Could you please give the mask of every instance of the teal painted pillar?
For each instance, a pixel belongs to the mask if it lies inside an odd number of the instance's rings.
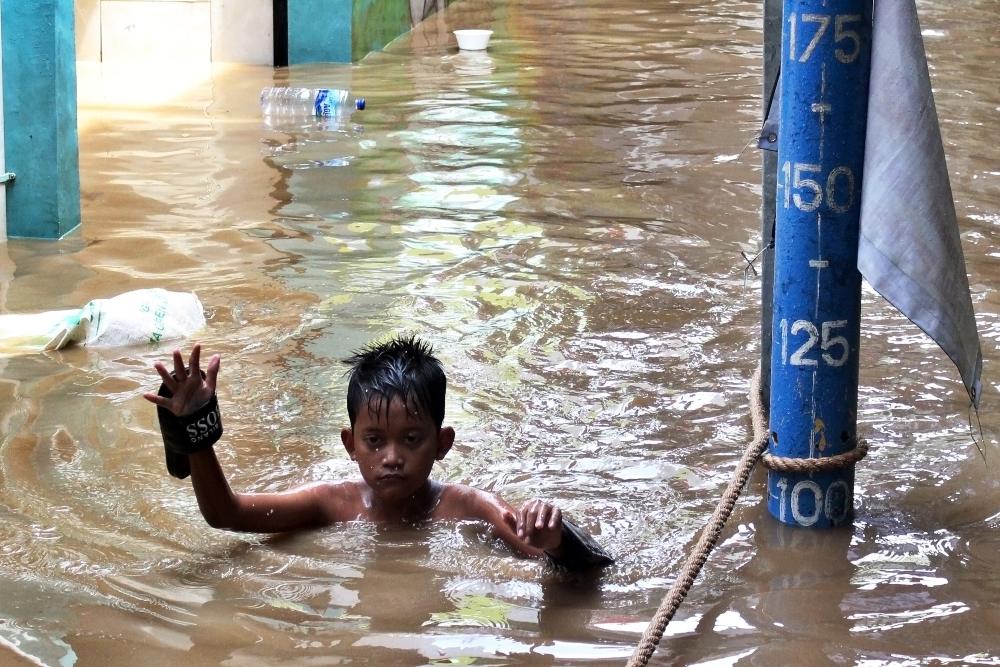
[[[318,62],[336,62],[347,63],[352,62],[352,40],[353,0],[287,0],[288,51],[288,61],[289,65]]]
[[[2,28],[3,123],[6,151],[6,169],[16,175],[16,180],[7,186],[7,229],[8,236],[57,239],[79,226],[81,219],[78,141],[74,9],[74,0],[0,0]]]

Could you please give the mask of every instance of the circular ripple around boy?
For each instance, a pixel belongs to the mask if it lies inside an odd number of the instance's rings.
[[[200,510],[208,523],[215,528],[251,532],[281,532],[316,528],[342,521],[364,520],[382,523],[415,523],[438,520],[482,520],[492,527],[494,533],[520,555],[548,560],[574,570],[609,564],[613,560],[590,535],[562,516],[560,509],[542,500],[529,501],[516,510],[498,496],[466,485],[437,482],[429,478],[435,461],[443,459],[455,441],[455,430],[443,425],[446,387],[445,371],[429,345],[409,335],[366,347],[347,360],[351,367],[346,400],[351,425],[341,430],[342,445],[358,466],[361,479],[317,482],[278,493],[233,493],[213,449],[223,432],[215,389],[220,367],[220,355],[212,355],[204,372],[200,366],[201,345],[194,345],[186,368],[180,349],[173,352],[173,374],[160,362],[153,364],[163,381],[158,393],[146,393],[143,397],[157,406],[169,474],[182,479],[190,474]]]

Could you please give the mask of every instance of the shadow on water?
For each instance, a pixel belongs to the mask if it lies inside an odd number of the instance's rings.
[[[740,251],[756,252],[760,198],[758,156],[746,148],[759,118],[761,6],[755,2],[593,3],[463,0],[356,66],[216,67],[157,73],[80,66],[83,228],[58,244],[12,240],[0,253],[0,311],[23,312],[68,308],[135,288],[196,289],[210,317],[200,341],[223,358],[219,392],[228,434],[219,454],[237,489],[268,490],[356,473],[339,442],[346,379],[339,358],[386,331],[414,331],[434,342],[450,376],[447,416],[459,439],[434,476],[497,491],[515,505],[538,495],[553,500],[605,543],[618,562],[593,582],[568,580],[497,548],[476,525],[444,524],[407,532],[354,523],[296,536],[267,538],[221,533],[205,526],[187,483],[167,477],[154,412],[139,396],[155,383],[150,366],[171,348],[87,349],[0,357],[0,662],[46,664],[342,664],[621,665],[631,652],[726,486],[750,432],[746,395],[758,354],[759,286],[743,277]],[[962,386],[939,350],[872,292],[865,290],[859,428],[874,448],[856,474],[856,517],[852,529],[817,534],[778,526],[762,507],[763,476],[753,478],[721,542],[666,634],[653,664],[1000,664],[994,638],[1000,634],[1000,505],[992,367],[1000,326],[995,264],[1000,185],[993,145],[1000,94],[988,64],[995,48],[989,3],[950,4],[919,2],[986,360],[985,462],[971,443]],[[270,124],[259,115],[260,88],[285,83],[345,87],[368,98],[368,109],[338,123]],[[458,53],[449,30],[472,25],[495,29],[489,52]]]

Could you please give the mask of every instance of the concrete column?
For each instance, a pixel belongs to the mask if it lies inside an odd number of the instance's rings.
[[[76,71],[73,0],[0,0],[3,27],[2,38],[3,113],[7,170],[16,173],[16,181],[7,187],[7,231],[10,236],[57,239],[79,226],[81,220],[77,117]]]

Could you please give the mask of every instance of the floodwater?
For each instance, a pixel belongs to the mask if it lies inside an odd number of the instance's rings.
[[[750,434],[747,391],[758,358],[759,278],[744,276],[740,250],[752,255],[759,245],[760,155],[751,147],[760,107],[762,3],[732,0],[565,2],[465,0],[356,66],[174,68],[162,73],[80,65],[82,228],[60,242],[11,241],[1,252],[0,310],[13,313],[70,308],[136,288],[196,289],[210,316],[198,339],[223,357],[220,393],[227,433],[219,454],[235,488],[262,491],[354,473],[338,439],[345,418],[342,356],[379,335],[410,330],[434,342],[449,372],[448,419],[460,437],[436,476],[497,491],[514,503],[545,496],[599,536],[618,561],[596,580],[568,579],[503,553],[474,523],[395,531],[356,523],[291,536],[246,536],[213,530],[202,521],[189,485],[166,475],[154,411],[139,395],[159,383],[150,366],[173,348],[84,348],[0,357],[0,664],[373,665],[619,665],[628,657],[720,496]],[[865,290],[859,428],[873,451],[858,467],[854,527],[823,533],[778,527],[762,505],[763,475],[754,476],[724,535],[653,658],[656,665],[1000,664],[1000,508],[996,352],[1000,331],[997,256],[1000,201],[997,3],[919,2],[986,362],[981,437],[955,371],[934,344],[869,290]],[[263,122],[256,95],[273,81],[346,87],[368,97],[368,109],[345,124]],[[495,29],[489,52],[457,53],[448,31],[471,24]]]

